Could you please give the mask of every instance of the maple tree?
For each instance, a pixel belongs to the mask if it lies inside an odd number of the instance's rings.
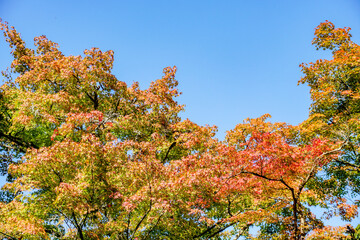
[[[282,123],[271,123],[267,121],[269,115],[247,120],[228,132],[224,142],[215,138],[216,127],[200,126],[187,119],[182,121],[178,114],[185,108],[174,100],[179,94],[175,77],[176,67],[165,67],[163,77],[151,83],[149,89],[141,90],[137,82],[130,85],[118,80],[111,72],[114,58],[112,51],[103,52],[96,48],[85,50],[83,56],[66,56],[59,50],[59,46],[44,36],[36,37],[34,50],[27,47],[17,31],[5,22],[1,22],[1,28],[11,48],[14,59],[9,70],[2,73],[8,81],[0,88],[0,128],[1,172],[8,175],[8,183],[4,185],[0,205],[0,235],[10,239],[228,239],[241,236],[251,239],[275,238],[300,240],[307,236],[312,237],[336,234],[336,230],[323,227],[323,223],[311,213],[311,206],[330,206],[333,202],[338,208],[339,214],[350,219],[356,214],[356,206],[347,205],[341,194],[335,194],[319,184],[317,173],[339,160],[340,150],[347,146],[341,139],[319,133],[319,124],[293,126]],[[261,231],[257,237],[250,236],[249,227],[259,224]]]
[[[113,51],[102,52],[98,49],[85,50],[84,56],[65,56],[58,50],[58,45],[50,41],[43,36],[35,38],[36,51],[27,48],[16,31],[3,22],[2,26],[6,38],[13,50],[14,60],[10,69],[18,75],[14,82],[8,74],[9,81],[2,87],[5,122],[2,131],[3,144],[9,143],[24,156],[10,167],[9,173],[17,179],[7,188],[17,195],[11,203],[2,205],[1,209],[2,221],[0,227],[2,233],[15,237],[22,236],[33,238],[43,237],[47,234],[71,238],[77,235],[81,240],[96,234],[103,237],[115,233],[124,234],[130,239],[134,238],[142,225],[151,224],[157,220],[147,221],[163,202],[157,202],[155,196],[161,194],[161,180],[167,176],[164,163],[174,158],[172,153],[166,152],[174,141],[172,128],[180,121],[177,113],[183,108],[172,99],[178,94],[174,77],[176,68],[165,68],[164,77],[155,82],[147,90],[141,91],[136,83],[129,87],[123,82],[117,80],[111,73],[113,58]],[[22,211],[28,212],[28,216],[23,216]],[[20,194],[30,191],[32,194]],[[122,224],[115,223],[123,220]]]
[[[280,224],[279,229],[275,232],[270,232],[272,238],[276,237],[283,239],[302,239],[306,236],[308,232],[319,227],[322,223],[311,213],[309,206],[316,205],[321,201],[321,197],[315,190],[308,187],[318,171],[332,159],[336,157],[337,149],[332,149],[330,144],[327,140],[318,138],[307,142],[301,137],[302,129],[296,126],[287,125],[283,123],[277,123],[273,124],[266,122],[267,114],[262,117],[257,119],[250,119],[243,124],[240,124],[227,135],[227,140],[230,146],[234,146],[238,150],[242,157],[237,159],[236,165],[240,167],[239,173],[248,178],[250,174],[254,180],[260,187],[259,203],[266,204],[266,208],[261,210],[267,210],[266,217],[260,221],[263,231],[258,237],[260,239],[269,238],[266,227],[276,224]]]
[[[342,155],[323,168],[327,174],[319,179],[318,184],[318,188],[330,191],[335,195],[342,196],[351,193],[355,208],[359,205],[360,183],[360,163],[359,159],[360,141],[359,142],[360,112],[360,46],[351,40],[350,28],[335,28],[333,23],[326,21],[318,26],[315,31],[315,37],[312,43],[319,49],[332,50],[332,59],[320,59],[313,63],[305,64],[301,64],[304,75],[299,83],[309,84],[312,101],[310,117],[304,124],[311,135],[320,135],[343,142]]]

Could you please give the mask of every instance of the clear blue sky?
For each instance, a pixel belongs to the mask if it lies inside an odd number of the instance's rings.
[[[310,101],[307,86],[296,86],[301,74],[298,64],[329,55],[315,49],[311,44],[315,27],[322,21],[329,20],[339,27],[351,26],[354,39],[360,41],[360,1],[354,0],[307,0],[295,1],[283,0],[213,1],[209,0],[197,1],[136,1],[115,1],[19,0],[0,0],[0,17],[16,27],[29,46],[33,46],[33,37],[45,34],[50,39],[60,44],[61,49],[65,54],[77,55],[87,48],[98,47],[104,50],[115,50],[115,63],[114,72],[118,79],[130,83],[138,80],[143,88],[148,86],[151,81],[161,77],[163,67],[176,65],[178,69],[179,88],[183,93],[178,102],[186,105],[186,111],[183,115],[200,124],[219,125],[219,139],[223,138],[225,132],[248,117],[256,117],[269,112],[273,117],[272,121],[282,121],[297,125],[307,118]],[[0,41],[0,69],[4,69],[10,62],[9,49],[4,41]]]
[[[78,55],[85,49],[96,47],[106,50],[115,50],[115,62],[114,73],[118,79],[130,84],[137,80],[144,89],[150,82],[162,76],[162,69],[167,66],[177,65],[179,88],[183,93],[178,102],[186,105],[186,111],[181,115],[199,124],[217,125],[219,129],[218,137],[222,140],[225,132],[248,117],[257,117],[267,112],[273,116],[272,120],[298,124],[307,118],[310,100],[307,86],[296,86],[301,74],[298,64],[330,56],[327,52],[317,51],[311,44],[315,26],[326,20],[332,21],[337,27],[351,27],[354,41],[360,43],[360,0],[252,0],[214,1],[210,0],[144,1],[131,0],[126,1],[54,0],[0,0],[0,17],[7,21],[17,29],[29,46],[33,46],[33,37],[45,34],[50,39],[60,44],[60,48],[65,54]],[[0,39],[0,69],[5,69],[10,63],[9,49],[6,43]]]

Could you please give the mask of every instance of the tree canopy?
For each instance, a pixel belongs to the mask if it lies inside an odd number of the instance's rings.
[[[228,132],[224,141],[216,139],[216,126],[200,126],[188,119],[182,120],[178,114],[185,108],[175,100],[180,94],[175,77],[177,67],[168,67],[163,70],[163,77],[152,82],[148,89],[142,90],[137,82],[130,85],[117,79],[112,73],[114,55],[112,51],[103,52],[96,48],[85,50],[82,56],[64,56],[57,44],[42,36],[34,38],[35,49],[28,48],[18,32],[5,22],[0,22],[1,28],[12,51],[13,59],[10,68],[2,72],[6,81],[0,90],[0,126],[1,174],[8,177],[0,196],[0,236],[4,239],[230,239],[242,237],[248,239],[354,239],[360,235],[360,230],[356,226],[328,227],[311,212],[314,205],[324,208],[330,216],[340,216],[345,220],[350,220],[357,216],[359,185],[359,81],[360,47],[351,41],[350,28],[337,29],[331,22],[324,22],[316,29],[314,43],[317,48],[333,50],[333,59],[302,65],[304,76],[299,82],[309,84],[313,101],[309,119],[297,126],[281,123],[270,123],[268,113],[256,119],[247,119]],[[253,236],[249,228],[259,225],[260,229],[258,236]],[[345,198],[348,193],[353,194],[353,204]]]

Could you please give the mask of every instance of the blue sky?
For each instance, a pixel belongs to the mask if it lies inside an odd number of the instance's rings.
[[[78,55],[85,49],[93,47],[115,51],[115,63],[114,72],[118,79],[130,83],[138,80],[143,88],[147,87],[151,81],[161,77],[163,67],[176,65],[178,69],[179,88],[183,93],[178,102],[186,105],[186,111],[181,115],[200,124],[218,125],[219,129],[218,137],[222,140],[225,132],[248,117],[257,117],[267,112],[273,116],[272,121],[284,121],[295,125],[306,119],[310,102],[307,86],[296,86],[301,76],[299,64],[330,56],[326,52],[316,51],[311,44],[315,27],[322,21],[329,20],[339,27],[350,26],[355,41],[360,39],[360,1],[353,0],[281,1],[260,0],[244,1],[136,1],[81,1],[0,0],[0,17],[16,27],[29,46],[33,46],[32,40],[36,36],[43,35],[60,44],[61,49],[65,54]],[[0,68],[4,69],[10,62],[9,49],[4,41],[0,41]]]
[[[178,99],[180,103],[186,105],[186,111],[181,115],[199,124],[217,125],[219,129],[218,138],[223,139],[226,130],[231,129],[248,117],[257,117],[268,112],[273,116],[272,120],[298,124],[307,118],[310,104],[309,89],[305,86],[296,86],[301,76],[299,64],[329,57],[329,53],[315,50],[311,43],[315,26],[328,19],[338,27],[351,27],[354,41],[360,43],[360,0],[306,0],[296,1],[282,0],[214,1],[210,0],[154,1],[115,1],[21,0],[0,0],[0,17],[15,26],[29,46],[33,46],[33,37],[45,34],[50,40],[59,43],[61,50],[68,55],[80,55],[85,48],[98,47],[103,50],[115,50],[115,62],[114,73],[118,79],[130,84],[137,80],[143,88],[147,88],[150,82],[162,76],[163,67],[177,65],[179,88],[184,94]],[[11,59],[6,41],[0,41],[0,69],[5,69],[10,63]]]

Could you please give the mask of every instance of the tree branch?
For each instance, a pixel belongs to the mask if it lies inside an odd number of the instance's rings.
[[[160,220],[162,217],[164,213],[164,211],[159,217],[157,220],[157,222],[153,225],[144,238],[145,239],[149,239],[147,238],[149,235],[154,229],[158,224],[160,221]]]
[[[238,222],[233,222],[235,223],[232,223],[222,228],[210,235],[207,239],[209,240],[210,239],[216,235],[222,232],[228,228],[236,224]]]
[[[17,240],[19,238],[16,238],[8,234],[1,232],[0,233],[1,234],[13,240]]]
[[[173,142],[168,149],[164,158],[162,161],[163,162],[164,162],[168,159],[168,155],[170,151],[176,144],[176,142]]]
[[[72,210],[72,216],[74,220],[74,222],[79,234],[79,236],[81,240],[85,240],[85,239],[82,232],[82,228],[78,223],[74,212]]]
[[[132,239],[135,235],[135,234],[142,223],[150,212],[152,208],[152,201],[150,198],[149,208],[143,216],[136,226],[132,235],[130,239]]]
[[[23,139],[16,137],[6,134],[2,132],[0,132],[0,137],[4,137],[10,141],[20,146],[21,147],[26,147],[24,148],[32,147],[36,149],[38,149],[38,147],[34,144],[31,142],[27,143],[21,140]]]

